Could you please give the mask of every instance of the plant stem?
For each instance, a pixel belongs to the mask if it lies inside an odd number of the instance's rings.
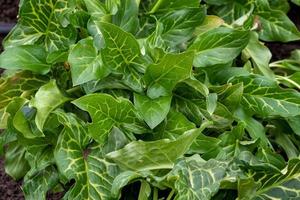
[[[158,189],[155,187],[153,191],[153,200],[158,200]]]
[[[72,94],[76,92],[81,91],[81,87],[80,86],[77,86],[73,87],[69,89],[66,91],[68,94]]]
[[[150,11],[149,14],[152,14],[156,12],[160,6],[162,4],[163,0],[159,0]]]
[[[175,192],[173,188],[172,190],[169,194],[166,200],[171,200],[171,199],[173,196]]]
[[[279,80],[283,80],[288,82],[294,86],[298,89],[300,90],[300,85],[294,81],[290,79],[283,76],[277,76],[276,79]]]

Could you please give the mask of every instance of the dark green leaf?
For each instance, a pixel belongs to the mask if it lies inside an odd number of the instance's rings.
[[[50,69],[51,65],[49,65],[46,61],[47,54],[44,48],[39,46],[33,45],[23,45],[25,46],[20,46],[8,48],[0,55],[0,66],[3,68],[13,70],[29,70],[38,73],[42,74],[46,74]]]
[[[113,98],[112,96],[105,94],[92,94],[81,97],[73,102],[75,105],[89,113],[92,119],[92,123],[89,126],[89,134],[97,141],[101,144],[105,141],[113,126],[116,126],[122,129],[123,128],[127,130],[132,131],[136,133],[141,133],[145,132],[144,124],[141,120],[136,111],[132,103],[126,99],[122,98]]]
[[[249,32],[247,31],[237,30],[229,28],[223,27],[219,27],[203,33],[199,35],[192,45],[190,46],[189,50],[192,50],[196,51],[194,62],[194,67],[207,67],[212,65],[221,64],[227,63],[233,60],[241,51],[243,49],[247,46],[249,38]]]

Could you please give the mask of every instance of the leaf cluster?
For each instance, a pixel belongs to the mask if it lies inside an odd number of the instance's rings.
[[[5,156],[5,171],[15,179],[23,179],[23,189],[26,200],[44,200],[48,192],[64,192],[64,200],[163,199],[189,200],[254,199],[300,199],[300,185],[300,50],[294,50],[289,58],[271,62],[272,54],[263,42],[287,42],[300,40],[300,32],[286,14],[292,5],[286,0],[207,0],[200,2],[196,0],[21,0],[18,23],[3,42],[4,50],[0,56],[0,66],[6,69],[0,80],[0,128],[5,130],[0,134],[0,153]],[[293,0],[294,5],[300,5],[299,0]]]

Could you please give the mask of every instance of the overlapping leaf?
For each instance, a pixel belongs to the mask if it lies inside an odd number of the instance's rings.
[[[115,176],[118,171],[118,168],[115,164],[107,162],[104,158],[101,157],[101,149],[98,147],[89,147],[90,139],[83,123],[73,115],[64,113],[58,110],[57,114],[59,115],[61,123],[65,125],[63,129],[56,148],[55,154],[55,158],[60,171],[68,180],[75,179],[75,183],[70,190],[66,193],[65,198],[68,199],[111,199],[110,189]]]
[[[20,21],[17,25],[5,40],[4,45],[6,48],[10,47],[23,45],[30,44],[41,44],[45,47],[47,51],[55,51],[63,49],[68,49],[70,45],[74,43],[77,37],[77,33],[75,29],[71,26],[63,27],[60,23],[61,13],[67,8],[67,0],[49,0],[51,1],[43,0],[28,0],[22,2],[20,9]]]
[[[97,141],[101,144],[104,142],[114,125],[115,126],[132,131],[136,133],[142,133],[146,131],[143,121],[140,118],[132,103],[126,99],[122,98],[115,98],[107,94],[91,94],[82,97],[72,102],[75,104],[75,105],[89,113],[92,119],[92,122],[89,126],[89,134]]]

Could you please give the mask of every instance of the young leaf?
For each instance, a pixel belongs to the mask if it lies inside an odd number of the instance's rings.
[[[142,141],[136,141],[132,142],[127,145],[122,149],[110,153],[105,156],[112,160],[120,166],[125,169],[129,169],[135,171],[147,170],[160,169],[169,169],[173,167],[175,160],[183,155],[189,148],[192,143],[198,135],[202,131],[203,127],[202,129],[193,129],[184,133],[184,134],[173,141],[166,139],[148,142]],[[180,145],[180,148],[177,147]]]
[[[271,59],[271,55],[272,57],[270,50],[265,46],[258,40],[258,36],[256,33],[252,32],[251,32],[250,36],[251,35],[249,43],[244,50],[251,58],[255,64],[255,65],[262,74],[269,78],[274,78],[274,74],[270,68],[269,67],[269,63]]]
[[[197,0],[159,0],[157,1],[156,1],[151,10],[150,13],[161,12],[163,12],[171,10],[175,10],[185,8],[195,8],[199,6],[199,1]]]
[[[77,43],[71,50],[69,55],[68,62],[70,63],[72,76],[73,86],[78,85],[94,80],[103,78],[108,75],[110,71],[102,62],[101,56],[98,52],[96,48],[97,47],[94,47],[92,38],[89,37],[82,40]]]
[[[20,70],[18,69],[32,71],[41,74],[46,74],[50,69],[51,65],[46,62],[46,58],[47,56],[46,52],[44,48],[36,45],[26,45],[22,46],[12,47],[5,50],[0,56],[0,66],[6,69],[15,70]]]
[[[297,29],[297,28],[293,23],[286,15],[286,14],[281,11],[277,10],[272,10],[269,6],[269,4],[267,0],[260,0],[256,1],[257,7],[256,13],[259,17],[259,20],[262,25],[263,28],[260,32],[260,37],[262,40],[269,41],[276,41],[287,42],[291,41],[298,40],[300,39],[300,33]]]
[[[105,48],[101,52],[102,57],[104,64],[111,68],[114,71],[119,72],[123,72],[125,68],[129,67],[133,67],[132,65],[136,64],[137,60],[141,54],[139,45],[133,35],[124,31],[117,26],[109,23],[100,22],[100,28],[104,38],[105,42]]]
[[[172,11],[161,17],[158,23],[161,23],[162,27],[162,29],[160,32],[159,37],[162,39],[166,46],[171,47],[171,48],[188,41],[188,40],[192,38],[195,28],[203,22],[205,17],[206,11],[205,7],[200,7],[202,8],[189,8],[178,10]]]
[[[175,110],[170,110],[170,111],[165,119],[165,121],[158,126],[156,126],[158,127],[154,130],[157,131],[157,137],[161,139],[166,138],[173,140],[174,140],[180,136],[185,132],[187,131],[195,128],[195,124],[189,121],[182,113],[174,111]]]
[[[55,80],[51,80],[50,82],[42,86],[35,95],[35,97],[31,100],[30,105],[31,106],[36,108],[37,110],[35,121],[37,127],[42,133],[43,131],[43,127],[48,117],[52,111],[64,103],[70,100],[71,99],[67,97],[62,94],[62,93],[58,88]]]
[[[162,58],[158,64],[153,64],[148,67],[144,75],[144,79],[148,87],[147,94],[151,99],[157,98],[161,96],[169,96],[177,83],[181,81],[190,77],[191,76],[192,64],[193,60],[194,52],[186,52],[179,54],[167,54]]]
[[[101,144],[105,141],[113,126],[116,126],[122,129],[123,128],[127,130],[132,131],[135,133],[141,133],[145,132],[144,124],[141,120],[131,102],[126,99],[122,98],[114,98],[107,94],[91,94],[82,97],[71,102],[81,109],[87,111],[90,115],[92,119],[92,123],[89,126],[89,133],[95,140]]]
[[[234,29],[224,27],[220,27],[211,30],[199,35],[192,45],[188,49],[196,51],[194,62],[194,67],[207,67],[212,65],[221,64],[227,63],[233,60],[241,51],[243,49],[247,46],[249,39],[249,31],[236,30]]]
[[[152,129],[154,128],[164,120],[168,113],[170,109],[172,97],[169,96],[163,97],[158,98],[154,100],[146,96],[138,95],[140,94],[135,94],[134,97],[134,102],[135,106],[150,128]]]
[[[243,106],[249,111],[260,115],[261,116],[279,116],[286,117],[295,116],[300,114],[300,95],[298,92],[291,90],[284,90],[279,88],[271,81],[265,78],[257,76],[258,77],[244,77],[236,78],[234,82],[244,82],[244,93],[242,101]]]
[[[118,7],[118,11],[112,18],[112,22],[122,28],[124,31],[129,32],[133,34],[136,33],[139,25],[138,12],[138,4],[136,0],[122,0],[119,5]]]

